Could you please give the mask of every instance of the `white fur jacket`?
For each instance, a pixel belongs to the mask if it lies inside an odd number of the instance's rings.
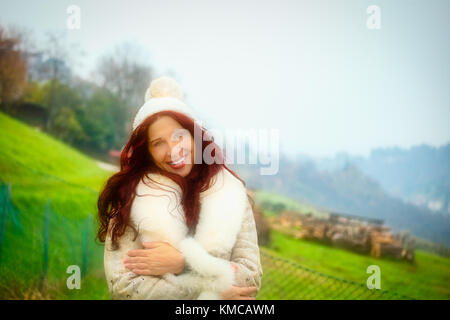
[[[183,209],[180,203],[181,188],[168,177],[156,174],[150,174],[142,179],[136,188],[137,194],[131,208],[130,222],[138,231],[138,236],[135,240],[134,233],[130,227],[119,240],[119,249],[112,250],[110,235],[106,239],[104,257],[105,273],[112,299],[220,299],[220,293],[234,285],[241,286],[255,286],[260,289],[262,273],[255,223],[251,206],[248,200],[244,185],[227,170],[223,169],[214,178],[211,188],[200,194],[201,206],[199,220],[194,237],[188,236],[188,229],[185,223]],[[142,249],[142,242],[166,241],[181,251],[185,259],[185,271],[179,275],[167,274],[160,276],[139,276],[124,268],[123,261],[130,249]],[[167,186],[155,185],[148,177]],[[238,266],[237,273],[232,269],[231,262]]]

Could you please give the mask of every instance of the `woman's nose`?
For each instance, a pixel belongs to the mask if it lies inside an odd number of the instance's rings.
[[[169,144],[169,157],[173,156],[176,157],[182,156],[182,145],[178,142],[180,141],[171,141]]]
[[[169,145],[169,151],[171,152],[175,149],[176,149],[179,142],[177,141],[169,141],[168,147]],[[178,148],[179,150],[179,147]]]

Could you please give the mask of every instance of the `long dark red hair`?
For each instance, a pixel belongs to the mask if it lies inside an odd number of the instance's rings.
[[[98,209],[99,227],[97,237],[101,242],[105,241],[107,233],[110,232],[113,247],[118,249],[118,240],[124,233],[127,226],[131,227],[137,236],[137,231],[130,224],[130,211],[132,203],[136,195],[136,188],[141,179],[148,173],[158,173],[168,177],[177,183],[181,189],[181,204],[184,211],[186,223],[192,233],[199,220],[200,204],[200,193],[208,189],[211,185],[212,178],[223,168],[229,171],[245,185],[244,181],[225,165],[223,152],[208,134],[204,128],[200,126],[189,117],[181,113],[170,111],[162,111],[150,116],[144,121],[132,132],[129,140],[121,152],[120,163],[120,171],[109,178],[99,197],[97,204]],[[201,156],[208,145],[213,144],[208,150],[213,150],[210,155],[217,160],[211,164],[202,163],[197,165],[195,162],[189,175],[185,177],[160,169],[153,160],[150,154],[148,146],[148,127],[161,116],[169,116],[174,119],[194,137],[194,129],[201,130],[202,144]]]

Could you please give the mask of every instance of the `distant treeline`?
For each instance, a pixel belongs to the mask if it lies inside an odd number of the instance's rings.
[[[151,67],[133,55],[133,48],[126,45],[119,46],[111,53],[104,55],[99,61],[89,80],[82,79],[73,74],[69,61],[73,60],[62,39],[52,35],[48,35],[48,42],[42,44],[40,49],[29,49],[23,42],[24,34],[8,31],[0,25],[0,110],[24,121],[75,147],[100,154],[112,149],[120,149],[126,141],[132,119],[137,109],[143,102],[143,94],[152,77]]]
[[[424,239],[414,237],[415,245],[416,249],[421,249],[430,252],[435,253],[442,256],[446,257],[450,257],[450,247],[445,245],[440,244],[436,244],[432,242],[428,241]]]
[[[380,219],[395,232],[407,231],[412,235],[438,243],[450,245],[450,215],[436,214],[426,208],[414,206],[390,195],[381,188],[377,181],[367,176],[355,165],[351,163],[340,169],[333,171],[322,171],[318,169],[313,161],[302,161],[281,156],[278,175],[266,176],[262,180],[257,168],[248,165],[240,170],[246,173],[246,181],[249,187],[270,191],[288,196],[299,201],[311,204],[326,211],[330,210],[375,219]],[[274,207],[272,203],[272,210],[276,212]]]

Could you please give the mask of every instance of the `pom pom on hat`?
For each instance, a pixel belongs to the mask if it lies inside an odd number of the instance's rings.
[[[173,97],[183,101],[183,94],[177,82],[173,79],[167,76],[163,76],[151,82],[151,83],[145,94],[145,102],[152,98]]]
[[[133,131],[146,119],[150,116],[161,111],[165,111],[166,110],[180,112],[190,117],[196,122],[198,122],[192,109],[183,102],[183,93],[178,84],[175,80],[167,76],[163,76],[152,81],[149,87],[146,91],[144,99],[145,99],[144,105],[138,110],[133,123]]]

